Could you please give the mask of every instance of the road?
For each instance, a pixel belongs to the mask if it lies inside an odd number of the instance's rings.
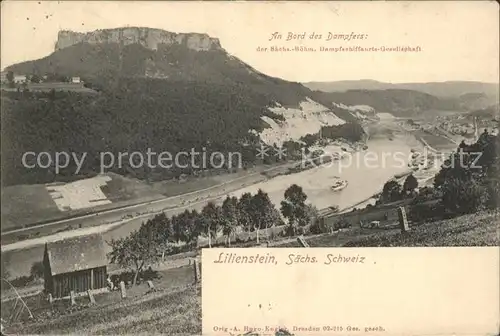
[[[174,202],[188,196],[198,194],[207,191],[222,187],[225,185],[235,182],[242,179],[247,178],[261,174],[261,172],[256,172],[245,176],[239,177],[229,181],[209,187],[186,193],[174,196],[164,198],[152,201],[144,202],[124,207],[104,210],[99,212],[62,220],[55,221],[38,225],[18,229],[10,230],[2,232],[1,236],[5,236],[9,234],[23,232],[50,226],[64,224],[73,224],[85,219],[92,218],[98,215],[103,215],[115,213],[126,212],[130,210],[150,205],[161,204],[170,202]]]
[[[456,140],[455,140],[453,135],[444,129],[439,126],[437,126],[434,128],[442,134],[439,135],[449,140],[454,143],[454,144],[459,145],[459,142]]]
[[[289,162],[283,164],[252,173],[212,186],[183,194],[115,209],[110,209],[82,216],[47,223],[27,228],[18,229],[2,233],[2,252],[37,245],[51,241],[99,232],[105,232],[130,222],[140,222],[164,211],[168,215],[173,215],[188,209],[200,209],[209,201],[215,201],[229,193],[246,186],[269,179],[262,174],[278,170],[282,170],[297,164]],[[19,234],[35,236],[36,237],[19,241]]]

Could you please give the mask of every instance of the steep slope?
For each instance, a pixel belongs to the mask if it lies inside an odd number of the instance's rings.
[[[37,74],[42,75],[55,73],[66,76],[79,76],[90,85],[99,88],[108,88],[125,78],[150,78],[167,79],[171,81],[181,81],[243,86],[277,101],[284,106],[298,106],[311,91],[298,83],[289,82],[262,74],[237,58],[229,54],[222,48],[217,40],[201,34],[178,34],[152,29],[150,34],[161,32],[172,39],[168,41],[161,39],[152,41],[148,28],[119,28],[83,34],[64,32],[60,33],[55,52],[47,57],[38,60],[20,63],[6,68],[6,71],[23,74]]]
[[[219,40],[211,37],[206,34],[188,33],[174,33],[159,29],[140,27],[125,27],[123,28],[98,30],[86,33],[82,33],[65,30],[59,32],[57,41],[54,49],[59,50],[83,42],[91,44],[114,43],[119,43],[123,45],[135,44],[139,44],[149,49],[156,50],[159,44],[168,45],[181,44],[192,50],[208,50],[221,48]]]

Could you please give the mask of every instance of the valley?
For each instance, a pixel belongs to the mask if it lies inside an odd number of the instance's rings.
[[[365,150],[353,148],[348,145],[328,145],[320,148],[328,155],[344,153],[344,158],[325,163],[316,167],[295,173],[282,175],[298,163],[293,161],[272,166],[256,168],[237,177],[229,175],[220,177],[224,182],[178,195],[114,209],[105,210],[70,219],[62,220],[2,233],[2,255],[8,265],[12,265],[11,274],[23,275],[28,273],[32,264],[37,261],[45,243],[76,236],[100,233],[108,240],[124,237],[140,227],[146,221],[162,211],[169,217],[187,210],[201,210],[210,200],[220,205],[225,197],[238,197],[247,192],[254,193],[261,189],[267,193],[274,204],[278,207],[283,197],[283,191],[298,180],[308,197],[310,203],[319,209],[327,209],[335,204],[341,211],[368,204],[373,197],[380,192],[384,183],[395,176],[407,173],[412,153],[410,149],[423,150],[423,145],[412,135],[402,131],[396,119],[389,114],[382,114],[378,117],[380,121],[366,124],[366,131],[370,136]],[[337,178],[347,181],[349,186],[337,192],[332,191],[330,187]],[[364,157],[369,152],[378,159],[368,165]],[[426,172],[430,177],[439,167],[439,163],[431,170]],[[341,150],[341,146],[350,147],[349,153]],[[387,134],[391,134],[392,141],[388,140]]]
[[[7,314],[9,332],[27,333],[84,332],[101,334],[154,332],[187,335],[201,333],[200,255],[203,249],[215,247],[298,247],[492,246],[499,241],[493,230],[498,221],[498,115],[498,84],[464,81],[389,83],[372,80],[336,81],[339,63],[324,60],[328,57],[345,57],[343,53],[318,53],[318,64],[308,60],[302,78],[318,81],[289,81],[300,71],[292,67],[290,76],[277,77],[260,71],[255,60],[239,58],[246,53],[233,48],[226,35],[219,37],[204,33],[180,33],[126,24],[118,27],[76,31],[59,28],[49,52],[38,58],[11,64],[3,69],[1,90],[2,156],[1,222],[2,300],[9,307],[2,310],[2,327]],[[285,57],[315,58],[313,50],[302,53],[259,53],[279,66]],[[466,166],[448,167],[443,163],[460,161],[464,150],[468,160],[477,152],[484,156],[479,167]],[[353,73],[368,74],[378,69],[375,55],[368,65],[340,63]],[[34,319],[28,320],[15,309],[22,296],[34,310]],[[41,153],[49,158],[68,153],[64,167],[53,161],[43,164],[37,159]],[[148,153],[163,153],[171,165],[163,165],[143,158]],[[412,74],[404,71],[389,72],[396,81]],[[397,55],[412,62],[425,53]],[[103,152],[113,158],[112,163],[103,159]],[[379,57],[394,57],[388,51]],[[332,81],[320,81],[327,74]]]

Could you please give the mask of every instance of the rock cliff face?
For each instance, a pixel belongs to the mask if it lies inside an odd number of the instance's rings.
[[[91,44],[110,43],[118,43],[122,45],[126,45],[138,43],[147,48],[152,50],[156,50],[159,44],[171,45],[176,44],[183,45],[190,49],[197,51],[205,51],[215,49],[221,49],[220,43],[218,39],[212,38],[206,34],[192,33],[174,33],[158,29],[138,27],[127,27],[123,28],[99,30],[86,33],[81,33],[65,30],[59,32],[57,41],[55,47],[55,51],[83,42]]]

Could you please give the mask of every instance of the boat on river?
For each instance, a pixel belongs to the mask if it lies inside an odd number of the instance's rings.
[[[337,192],[335,191],[339,191],[347,187],[348,183],[346,180],[338,180],[331,186],[331,190]]]

